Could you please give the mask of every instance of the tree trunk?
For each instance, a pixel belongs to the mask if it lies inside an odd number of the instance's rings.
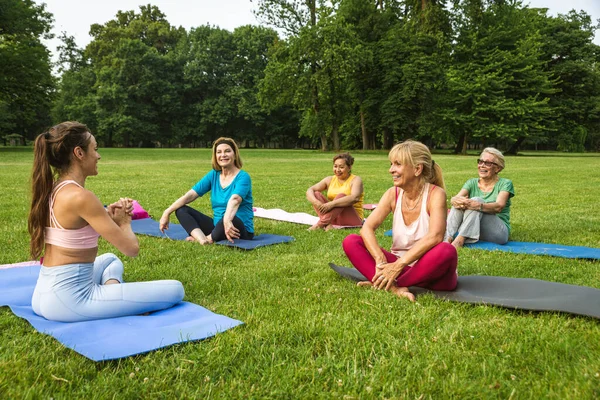
[[[384,144],[384,148],[388,150],[392,148],[394,144],[393,134],[392,133],[389,127],[385,127],[384,129],[383,127]]]
[[[519,147],[523,142],[525,139],[525,137],[519,137],[516,142],[512,144],[510,148],[505,152],[505,154],[512,155],[517,155]]]
[[[340,143],[338,131],[339,131],[339,123],[335,120],[334,120],[332,125],[331,138],[332,136],[333,146],[333,150],[335,151],[339,151],[340,149]]]
[[[457,154],[461,154],[465,155],[466,154],[467,146],[467,134],[463,132],[460,136],[455,148],[454,153]]]
[[[366,128],[364,112],[361,106],[360,113],[361,130],[363,146],[362,147],[363,150],[368,150],[370,145],[369,141],[369,137]]]
[[[321,142],[321,150],[324,152],[328,150],[328,146],[327,139],[326,135],[323,134],[323,132],[320,136]]]

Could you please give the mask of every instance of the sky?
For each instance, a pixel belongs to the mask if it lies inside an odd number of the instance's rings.
[[[232,31],[239,26],[250,24],[260,24],[252,12],[256,7],[256,3],[249,0],[36,0],[37,3],[46,3],[46,9],[53,14],[55,19],[53,32],[57,38],[64,31],[69,35],[74,37],[78,46],[83,48],[90,42],[89,29],[92,24],[96,23],[103,24],[114,18],[117,12],[131,10],[139,11],[139,5],[151,4],[155,5],[165,14],[168,21],[175,26],[183,26],[186,30],[195,27],[208,24]],[[555,15],[559,13],[566,14],[570,9],[583,10],[590,14],[595,22],[600,16],[600,0],[524,0],[523,3],[531,7],[548,8],[551,15]],[[56,48],[61,42],[56,38],[46,42],[49,49],[54,55],[53,59],[57,59]],[[596,32],[595,43],[600,44],[600,32]]]

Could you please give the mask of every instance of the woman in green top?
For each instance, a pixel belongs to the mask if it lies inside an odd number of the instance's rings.
[[[514,188],[511,180],[499,177],[498,173],[504,169],[505,164],[504,157],[500,151],[489,146],[483,150],[478,161],[478,178],[469,179],[457,195],[451,199],[452,207],[447,220],[446,240],[451,243],[457,248],[461,247],[466,243],[473,243],[481,240],[501,244],[507,243],[510,231],[510,211],[511,199],[514,195]]]

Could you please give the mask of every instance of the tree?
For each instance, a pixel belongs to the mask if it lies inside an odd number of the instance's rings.
[[[2,0],[0,18],[0,131],[10,133],[19,133],[29,139],[33,139],[35,135],[50,124],[50,110],[51,96],[55,85],[55,81],[51,73],[51,64],[48,50],[41,42],[41,38],[51,38],[50,30],[53,20],[52,15],[46,11],[44,4],[38,5],[31,0]]]
[[[97,133],[96,100],[97,95],[95,90],[96,76],[93,68],[84,54],[84,50],[77,47],[74,38],[63,32],[60,37],[62,44],[58,46],[59,54],[58,71],[62,73],[59,80],[58,87],[53,104],[52,114],[54,121],[63,121],[67,120],[78,121],[86,124],[92,132]]]
[[[540,59],[542,39],[536,29],[530,10],[522,9],[518,1],[464,0],[455,11],[455,28],[458,33],[454,44],[452,65],[448,72],[448,104],[441,113],[458,142],[456,152],[465,153],[469,137],[481,141],[494,141],[515,142],[540,135],[548,129],[548,122],[553,110],[549,105],[549,96],[555,92],[549,73],[544,69],[544,62]]]
[[[316,44],[318,14],[320,10],[316,0],[258,0],[258,10],[255,14],[268,24],[280,29],[289,36],[289,48],[284,48],[284,44],[274,47],[274,52],[270,54],[272,60],[267,67],[261,97],[264,106],[271,108],[275,105],[281,105],[281,101],[273,101],[272,97],[293,99],[295,105],[302,113],[301,134],[320,137],[321,149],[326,152],[328,146],[324,123],[320,114],[321,106],[319,96],[319,88],[314,77],[319,69]],[[279,86],[282,78],[288,83],[283,88],[286,92],[272,91],[275,87]],[[308,92],[308,106],[301,98],[305,97],[301,92]],[[285,71],[294,75],[287,75]]]
[[[140,13],[119,11],[114,19],[103,25],[94,24],[91,28],[92,42],[87,46],[85,53],[93,67],[96,77],[95,85],[97,105],[96,114],[98,122],[99,139],[104,141],[106,146],[112,146],[115,140],[125,146],[136,144],[148,146],[158,141],[167,142],[171,140],[180,111],[179,105],[182,97],[184,60],[178,51],[178,46],[186,34],[184,28],[176,28],[170,25],[163,14],[156,6],[140,6]]]
[[[398,139],[417,138],[429,144],[447,141],[448,133],[443,126],[438,115],[438,109],[443,106],[445,88],[445,73],[449,66],[450,36],[449,16],[444,2],[435,1],[421,2],[412,1],[405,4],[402,20],[395,24],[381,40],[380,51],[384,99],[381,105],[381,127],[395,133]],[[386,145],[391,146],[389,138]]]
[[[586,147],[590,149],[599,148],[600,142],[600,72],[597,65],[600,60],[600,46],[593,43],[594,32],[596,27],[592,25],[590,16],[585,13],[572,11],[566,15],[555,17],[547,17],[545,9],[531,11],[539,12],[538,25],[543,39],[541,58],[546,61],[545,68],[551,75],[555,83],[556,93],[550,96],[550,106],[556,110],[553,114],[553,131],[549,132],[551,146],[564,151],[583,151]]]

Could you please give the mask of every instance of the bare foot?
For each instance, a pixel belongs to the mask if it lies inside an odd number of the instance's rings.
[[[358,283],[357,281],[357,286],[364,287],[373,286],[372,282],[370,281],[359,281]]]
[[[212,243],[207,240],[202,241],[198,240],[195,238],[191,236],[188,236],[185,240],[188,242],[194,242],[198,243],[202,245],[207,244],[209,244]]]
[[[308,231],[312,231],[320,229],[321,227],[318,222],[317,223],[313,225],[309,228],[308,227]]]
[[[403,297],[408,298],[411,302],[415,302],[415,296],[405,287],[400,287],[394,286],[389,290],[393,293],[399,297]]]
[[[104,283],[104,285],[119,284],[121,283],[118,280],[114,279],[110,279],[108,280]]]
[[[327,231],[332,230],[330,229],[334,229],[333,225],[329,224],[330,225],[325,226],[324,230]]]
[[[453,242],[453,237],[451,236],[447,236],[445,239],[446,242],[451,243]]]
[[[453,246],[457,249],[464,246],[465,241],[465,237],[461,236],[457,236],[452,243]]]

